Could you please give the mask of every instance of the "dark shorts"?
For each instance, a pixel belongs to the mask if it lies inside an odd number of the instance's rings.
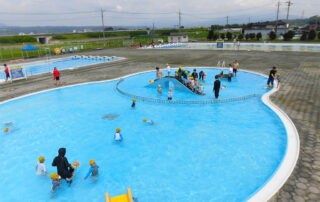
[[[168,100],[172,100],[172,97],[168,97]]]
[[[233,69],[233,72],[236,73],[237,71],[237,69]]]
[[[59,81],[59,77],[55,77],[55,80]]]
[[[6,79],[10,78],[10,74],[8,73],[6,73]]]

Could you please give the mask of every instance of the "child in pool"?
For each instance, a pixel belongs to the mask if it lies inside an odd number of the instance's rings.
[[[143,119],[143,122],[147,123],[151,125],[153,125],[155,123],[151,120]]]
[[[277,84],[277,88],[280,88],[280,79],[281,81],[280,77],[280,73],[278,73],[276,74]]]
[[[172,88],[169,88],[168,96],[168,100],[172,100],[173,93],[172,92]]]
[[[160,94],[160,96],[163,92],[161,86],[162,85],[158,85],[158,94]]]
[[[52,189],[51,187],[52,192],[59,187],[59,186],[62,182],[61,178],[58,174],[54,173],[52,173],[51,172],[50,177],[52,180],[52,185],[53,183]]]
[[[194,89],[199,89],[199,83],[198,78],[195,78],[195,82],[193,83],[195,83],[194,87],[196,88]]]
[[[6,133],[9,132],[11,132],[14,126],[14,122],[10,121],[12,122],[5,122],[4,125],[5,126],[3,131]]]
[[[132,102],[133,100],[131,107],[134,108],[135,108],[135,104],[136,100],[134,97],[133,99]]]
[[[114,136],[114,140],[117,142],[121,142],[123,139],[121,134],[120,133],[121,129],[120,128],[116,128],[116,132]]]
[[[192,77],[190,77],[191,81],[191,86],[194,87],[195,83],[194,78]]]
[[[202,81],[200,84],[200,88],[199,86],[201,94],[202,95],[204,95],[204,87]]]
[[[203,82],[206,82],[206,78],[207,74],[205,73],[204,72],[203,78]]]
[[[88,161],[90,162],[89,163],[91,167],[90,168],[87,174],[82,180],[86,180],[90,175],[93,176],[93,177],[98,175],[98,170],[99,166],[97,165],[96,164],[94,160],[92,159]]]
[[[36,171],[37,175],[42,175],[47,174],[47,172],[46,167],[44,163],[45,159],[43,156],[40,156],[38,159],[38,161],[36,167]]]

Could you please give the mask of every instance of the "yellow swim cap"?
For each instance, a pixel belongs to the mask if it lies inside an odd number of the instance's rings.
[[[96,162],[92,159],[90,161],[89,159],[89,164],[91,165]]]
[[[9,129],[6,127],[5,129],[4,127],[4,132],[8,132]]]
[[[169,91],[173,90],[171,89],[173,88],[169,88]]]
[[[51,173],[50,176],[50,177],[52,180],[56,180],[59,176],[59,175],[55,173]]]
[[[45,160],[46,159],[42,156],[41,155],[38,159],[40,163],[43,163]]]
[[[168,66],[168,62],[166,65]]]
[[[149,80],[150,84],[151,83],[155,82],[153,80]]]
[[[277,73],[277,76],[280,76],[280,73]]]
[[[121,129],[120,128],[116,128],[116,132],[120,132]]]
[[[271,83],[270,85],[269,83],[269,87],[272,87]]]
[[[135,102],[136,102],[136,99],[134,97],[132,101]]]
[[[73,166],[78,167],[80,165],[79,161],[75,161],[74,163],[73,161]]]
[[[223,86],[226,87],[225,83]]]
[[[201,81],[200,85],[204,85],[203,84]]]
[[[161,85],[158,85],[158,87],[161,87]]]
[[[143,122],[146,122],[147,120],[148,119],[143,119]]]

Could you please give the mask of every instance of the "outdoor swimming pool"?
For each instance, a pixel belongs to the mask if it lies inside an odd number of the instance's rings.
[[[26,199],[36,201],[54,200],[61,201],[103,201],[105,191],[112,196],[124,194],[129,186],[134,196],[140,201],[245,201],[265,185],[278,169],[286,153],[287,143],[286,130],[280,118],[259,99],[251,98],[244,101],[199,105],[157,104],[159,103],[137,101],[135,109],[131,109],[131,98],[119,94],[115,87],[118,80],[100,82],[53,90],[10,101],[0,105],[0,122],[15,121],[15,127],[11,134],[4,134],[0,136],[1,147],[0,160],[2,167],[0,174],[3,178],[0,188],[4,194],[0,196],[1,201],[21,201]],[[81,166],[75,172],[77,176],[70,187],[64,182],[54,194],[50,193],[51,181],[48,176],[36,176],[34,168],[39,156],[45,156],[48,173],[56,172],[56,168],[51,166],[52,161],[60,147],[66,147],[68,162],[79,161]],[[261,93],[267,92],[262,88],[266,81],[265,77],[249,73],[240,72],[237,78],[220,92],[222,97],[236,97],[247,93],[246,90]],[[145,96],[156,97],[155,93],[149,89],[142,91],[150,79],[154,79],[155,72],[147,72],[126,78],[120,88]],[[89,159],[94,159],[100,168],[97,180],[81,181],[89,169]],[[212,96],[210,92],[211,75],[215,75],[218,70],[212,69],[204,69],[208,75],[206,85],[208,99]],[[124,142],[120,144],[113,144],[113,137],[116,127],[120,127]],[[174,98],[184,99],[195,98],[193,94],[174,91]],[[155,125],[144,125],[143,118],[154,120]],[[107,114],[120,115],[113,120],[103,119]],[[240,87],[246,79],[250,84]],[[236,89],[227,91],[228,87]],[[196,97],[202,99],[201,95]]]
[[[25,73],[27,77],[33,75],[51,72],[53,71],[54,67],[57,67],[59,71],[60,70],[76,68],[78,67],[103,63],[115,61],[123,59],[124,58],[113,56],[102,56],[104,57],[96,56],[74,56],[70,57],[57,59],[51,59],[40,61],[30,63],[18,64],[14,64],[12,65],[8,64],[9,68],[18,66],[22,66]],[[5,79],[5,75],[3,71],[4,70],[0,71],[0,80],[4,80]]]
[[[252,51],[250,50],[261,51],[287,51],[316,52],[320,52],[320,44],[312,43],[248,43],[244,42],[244,43],[237,44],[231,43],[225,43],[223,44],[223,48],[217,48],[217,43],[178,43],[170,44],[158,45],[154,47],[157,49],[168,49],[166,48],[173,49],[206,49],[227,50],[247,50]],[[149,47],[147,48],[151,48],[153,47]]]

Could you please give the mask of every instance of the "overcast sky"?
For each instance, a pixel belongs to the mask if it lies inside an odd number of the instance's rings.
[[[214,24],[226,22],[226,16],[229,16],[229,23],[246,23],[249,21],[274,20],[276,15],[276,8],[277,0],[0,0],[0,24],[12,26],[34,26],[61,25],[66,26],[73,25],[78,26],[97,25],[101,25],[101,21],[100,8],[105,9],[104,18],[106,26],[126,26],[130,25],[135,26],[140,25],[151,26],[154,22],[156,27],[171,26],[178,25],[178,11],[181,10],[182,16],[182,25],[188,26],[193,25],[197,25]],[[301,17],[304,12],[304,17],[316,15],[320,15],[320,0],[293,0],[290,9],[291,18]],[[282,1],[280,9],[280,18],[285,18],[287,10],[287,4]]]

